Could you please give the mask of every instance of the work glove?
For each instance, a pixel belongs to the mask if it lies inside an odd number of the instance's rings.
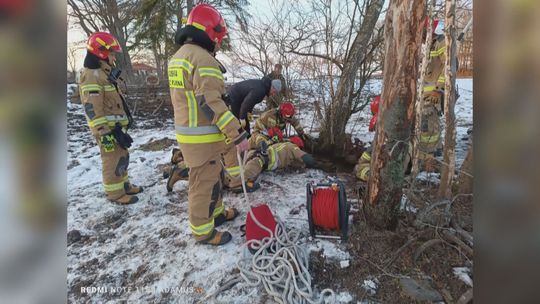
[[[253,116],[251,112],[248,112],[247,115],[247,119],[248,121],[252,121],[253,120]]]
[[[111,133],[107,133],[109,134],[102,135],[100,138],[100,144],[103,148],[105,152],[110,152],[114,151],[115,146],[117,142],[113,134]]]
[[[118,143],[118,145],[124,149],[130,148],[133,141],[132,137],[123,131],[121,125],[117,124],[111,133],[115,136],[114,137]]]

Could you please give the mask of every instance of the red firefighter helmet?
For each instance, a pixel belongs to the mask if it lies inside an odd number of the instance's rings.
[[[434,31],[436,30],[438,25],[439,25],[439,20],[437,19],[433,19],[432,24],[432,34],[436,32]],[[428,26],[429,17],[427,16],[426,16],[424,24],[425,29],[427,30]]]
[[[375,115],[378,113],[380,101],[380,94],[373,99],[373,100],[370,105],[371,112],[374,116]]]
[[[290,142],[296,145],[301,149],[305,148],[304,147],[304,143],[302,139],[298,136],[294,136],[289,139]]]
[[[116,38],[110,34],[105,32],[96,32],[89,37],[87,44],[87,50],[101,59],[106,60],[111,52],[121,52],[122,50],[121,46]]]
[[[283,133],[279,128],[275,127],[271,128],[270,127],[267,131],[269,137],[273,140],[276,141],[276,140],[274,140],[274,137],[277,137],[277,142],[278,140],[279,142],[283,141]]]
[[[228,32],[227,27],[223,18],[219,12],[212,6],[208,4],[199,4],[192,9],[188,17],[187,21],[187,25],[191,25],[200,30],[204,31],[208,36],[212,42],[220,44]]]
[[[295,108],[293,104],[290,102],[283,102],[279,107],[279,111],[282,117],[286,118],[290,118],[294,116],[295,112]]]

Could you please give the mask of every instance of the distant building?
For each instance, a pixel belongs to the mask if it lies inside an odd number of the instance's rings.
[[[133,63],[132,65],[132,69],[135,76],[141,77],[145,77],[151,75],[156,75],[158,70],[154,67],[147,64],[141,63]]]

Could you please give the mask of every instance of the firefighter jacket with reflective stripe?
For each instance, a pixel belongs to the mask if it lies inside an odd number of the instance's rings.
[[[229,110],[221,97],[225,91],[223,74],[219,67],[219,64],[207,50],[195,44],[184,44],[171,59],[168,66],[168,78],[172,102],[174,109],[176,136],[184,155],[186,164],[190,167],[200,166],[218,153],[223,152],[225,140],[231,141],[237,144],[248,135],[244,132],[239,133],[240,123]]]
[[[369,176],[371,157],[371,154],[369,150],[365,150],[359,159],[356,168],[356,177],[361,180],[367,183]]]
[[[303,128],[302,126],[296,117],[291,117],[290,119],[286,120],[282,118],[279,112],[279,109],[271,109],[261,114],[261,116],[256,120],[254,129],[253,133],[263,133],[270,128],[277,127],[282,130],[286,130],[285,129],[287,123],[291,124],[296,131],[300,136],[304,134]]]
[[[307,153],[301,150],[299,147],[292,143],[288,142],[283,142],[274,144],[268,147],[268,162],[267,170],[271,171],[280,168],[286,168],[290,166],[302,167],[304,164],[301,158]]]
[[[446,47],[444,35],[439,35],[434,39],[429,56],[429,60],[426,68],[426,72],[424,80],[423,89],[424,93],[430,92],[435,90],[440,91],[444,90],[445,79],[445,75],[444,70],[446,58]]]
[[[123,107],[121,93],[108,79],[111,68],[105,61],[101,61],[101,69],[90,69],[86,68],[82,71],[79,85],[81,99],[89,126],[92,132],[96,137],[110,132],[113,127],[119,122],[125,128],[129,122]]]

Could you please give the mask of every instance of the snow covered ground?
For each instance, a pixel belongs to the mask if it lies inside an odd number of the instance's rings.
[[[106,200],[101,182],[101,166],[99,152],[87,127],[81,105],[68,104],[68,261],[68,301],[73,303],[88,302],[102,303],[108,301],[190,303],[266,303],[268,299],[262,293],[241,283],[224,292],[213,301],[203,301],[204,296],[216,290],[235,273],[236,263],[241,255],[242,238],[240,228],[244,221],[248,208],[241,195],[226,193],[224,199],[226,205],[238,208],[242,213],[241,217],[223,227],[233,234],[233,241],[219,248],[198,245],[191,239],[187,211],[187,181],[181,181],[176,184],[172,193],[167,193],[160,166],[169,162],[172,146],[154,151],[142,150],[143,145],[159,140],[167,139],[174,141],[174,130],[172,120],[164,119],[158,126],[151,120],[139,120],[139,127],[131,132],[134,142],[130,152],[129,174],[132,183],[146,187],[144,193],[139,195],[140,201],[135,205],[123,207],[112,204]],[[305,204],[306,198],[305,183],[323,181],[328,177],[321,170],[299,170],[295,171],[264,173],[260,180],[262,189],[249,196],[254,203],[268,202],[274,213],[290,227],[308,236],[308,226]],[[460,140],[472,124],[472,80],[458,80],[461,97],[456,106],[458,121],[457,147],[459,151],[465,151],[467,142]],[[350,257],[341,243],[324,240],[311,241],[305,236],[303,240],[311,251],[322,251],[325,258],[333,262],[347,261]],[[372,135],[366,131],[370,116],[369,108],[350,119],[350,128],[362,141],[369,142]],[[354,297],[344,290],[335,290],[340,303],[354,302]],[[302,122],[308,131],[312,119],[307,111],[301,111]],[[465,155],[458,152],[458,165]],[[377,288],[368,282],[365,288]]]

